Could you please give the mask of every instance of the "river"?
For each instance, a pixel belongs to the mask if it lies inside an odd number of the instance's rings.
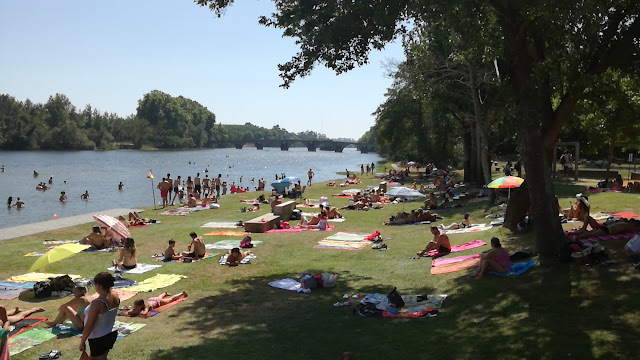
[[[335,173],[344,170],[357,171],[361,164],[377,163],[381,158],[376,154],[362,154],[357,150],[348,148],[342,153],[324,151],[310,152],[305,148],[291,148],[288,152],[275,148],[260,150],[253,148],[239,149],[214,149],[171,151],[140,151],[136,150],[57,152],[0,152],[0,165],[5,165],[5,172],[0,172],[0,198],[5,204],[10,195],[15,203],[18,196],[26,203],[23,209],[1,207],[0,228],[53,219],[54,214],[59,218],[88,213],[97,213],[101,210],[126,207],[154,206],[151,180],[146,177],[151,168],[155,177],[154,186],[169,172],[174,180],[179,174],[185,181],[188,175],[194,177],[198,171],[203,179],[207,173],[211,179],[222,173],[223,181],[255,189],[259,178],[266,178],[268,194],[276,174],[284,173],[289,176],[298,176],[306,183],[309,168],[314,170],[314,182],[341,178]],[[50,176],[54,178],[50,190],[39,191],[35,188],[39,182],[47,182]],[[60,191],[65,191],[69,200],[65,204],[59,201]],[[82,201],[81,196],[87,190],[91,197]],[[156,202],[160,203],[160,193],[155,189]],[[119,181],[125,185],[122,191],[117,190]],[[34,170],[40,173],[38,178],[33,177]],[[253,177],[256,183],[251,183]]]

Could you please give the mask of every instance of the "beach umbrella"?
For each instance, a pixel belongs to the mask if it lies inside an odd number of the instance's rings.
[[[419,192],[419,191],[405,187],[396,187],[384,194],[388,196],[399,197],[410,200],[413,200],[413,198],[426,197],[426,195]],[[403,203],[403,212],[404,210],[404,201]]]
[[[97,222],[111,230],[123,239],[130,237],[132,237],[127,227],[121,222],[117,219],[111,216],[107,215],[94,215],[93,217]]]
[[[525,180],[521,178],[516,176],[505,176],[494,180],[486,186],[489,188],[503,189],[505,188],[509,189],[509,199],[510,197],[510,189],[520,187]]]
[[[286,177],[282,179],[281,178],[281,182],[286,183],[284,182],[293,183],[301,182],[301,179],[295,176],[288,176],[290,177]]]
[[[43,268],[48,265],[55,262],[68,258],[90,247],[90,245],[72,244],[63,244],[52,249],[36,260],[28,272],[33,272]]]

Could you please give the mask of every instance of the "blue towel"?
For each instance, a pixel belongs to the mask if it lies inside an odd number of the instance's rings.
[[[9,281],[0,281],[0,288],[7,289],[32,289],[35,283],[34,281],[22,283],[18,283]]]
[[[537,264],[537,260],[533,260],[526,262],[512,263],[511,266],[511,270],[506,273],[503,274],[492,271],[489,271],[490,275],[491,274],[502,276],[506,276],[515,275],[517,276],[527,271],[528,269]]]

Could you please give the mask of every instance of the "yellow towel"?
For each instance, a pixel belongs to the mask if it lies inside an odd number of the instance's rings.
[[[125,289],[129,291],[148,292],[161,288],[169,286],[175,283],[181,279],[186,278],[186,276],[173,274],[159,274],[141,282],[134,286]]]
[[[55,277],[62,276],[68,274],[62,274],[40,273],[28,273],[23,275],[13,276],[7,280],[9,281],[19,283],[23,283],[33,281],[44,281],[51,277]],[[69,275],[72,279],[76,279],[81,278],[81,275]]]

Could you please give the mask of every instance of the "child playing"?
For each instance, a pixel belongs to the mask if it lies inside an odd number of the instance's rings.
[[[174,250],[174,248],[176,244],[175,240],[171,239],[168,243],[169,245],[167,249],[165,250],[164,255],[164,260],[165,262],[169,262],[173,260],[178,260],[182,259],[182,255],[180,254],[176,254]]]
[[[231,266],[238,266],[244,258],[245,257],[251,253],[250,251],[242,252],[241,252],[239,248],[232,248],[234,249],[230,250],[229,254],[225,263],[226,265]]]
[[[125,312],[123,315],[133,317],[140,315],[144,315],[148,314],[150,310],[156,309],[162,306],[176,301],[181,298],[186,298],[188,295],[186,291],[183,291],[180,293],[172,296],[166,292],[163,293],[158,296],[150,298],[145,302],[144,300],[140,299],[135,300],[133,308]]]

